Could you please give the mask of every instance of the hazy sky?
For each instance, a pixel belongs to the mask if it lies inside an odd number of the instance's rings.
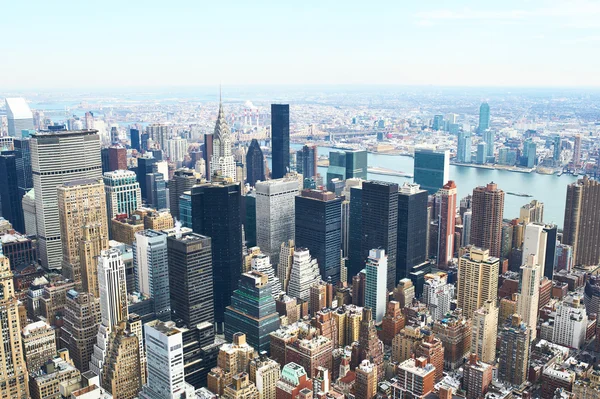
[[[217,0],[167,1],[107,0],[91,1],[1,0],[0,17],[3,35],[0,44],[0,87],[8,89],[83,88],[136,86],[184,86],[226,84],[393,84],[491,86],[600,86],[600,1],[512,0],[484,1],[438,0],[343,1],[323,0],[235,1]]]

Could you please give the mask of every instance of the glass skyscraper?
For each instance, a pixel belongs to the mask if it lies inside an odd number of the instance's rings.
[[[332,179],[337,178],[341,180],[345,180],[351,178],[360,178],[366,181],[367,177],[367,159],[368,155],[365,150],[358,150],[354,151],[331,151],[329,154],[329,165],[327,173],[327,183],[331,182]]]
[[[464,132],[462,131],[458,133],[457,157],[457,161],[461,163],[471,163],[471,136],[469,132]]]
[[[490,127],[490,109],[489,105],[485,102],[480,105],[479,119],[478,132],[481,134]]]
[[[289,104],[271,104],[271,129],[272,151],[272,179],[276,179],[284,177],[289,170],[290,162],[290,137],[289,114]]]
[[[427,257],[427,219],[428,191],[420,189],[418,185],[405,183],[401,188],[398,198],[398,222],[397,245],[397,261],[396,277],[397,281],[403,278],[408,278],[412,268],[426,261]]]
[[[246,163],[247,173],[246,182],[252,187],[254,187],[257,181],[265,181],[265,169],[264,158],[263,153],[257,140],[253,138],[248,149],[246,156]]]
[[[427,190],[432,195],[436,193],[449,179],[449,151],[436,151],[429,149],[416,149],[414,156],[414,182],[420,185],[421,188]]]

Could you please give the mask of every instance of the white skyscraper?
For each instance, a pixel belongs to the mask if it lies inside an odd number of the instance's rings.
[[[103,178],[105,187],[107,208],[107,214],[109,221],[119,214],[124,214],[131,215],[134,211],[142,206],[141,190],[135,172],[128,170],[118,170],[104,173]]]
[[[520,280],[520,292],[517,299],[517,313],[521,316],[523,321],[531,330],[532,339],[536,339],[538,312],[540,281],[539,275],[543,273],[543,268],[541,268],[535,254],[531,254],[527,256],[526,261],[520,269],[521,273]]]
[[[184,381],[184,363],[182,331],[176,328],[173,322],[162,322],[155,320],[145,324],[145,336],[148,374],[147,383],[140,394],[140,399],[164,399],[195,398],[195,388]]]
[[[384,249],[370,249],[366,264],[366,268],[365,306],[371,308],[376,323],[380,323],[385,315],[386,307],[387,292],[386,288],[387,282],[387,267],[388,265],[387,256]]]
[[[153,230],[148,229],[135,233],[135,240],[133,244],[134,267],[137,275],[136,291],[150,296],[154,301],[154,311],[157,318],[163,320],[168,320],[170,316],[170,296],[168,264],[167,234]]]
[[[31,157],[35,198],[36,217],[38,238],[38,248],[42,266],[47,269],[60,270],[62,265],[62,251],[61,234],[59,218],[57,187],[75,180],[88,179],[100,179],[102,175],[102,169],[99,137],[93,129],[84,131],[62,131],[42,132],[33,134],[31,140]]]
[[[295,238],[295,204],[294,197],[299,193],[299,180],[295,177],[283,177],[285,178],[257,182],[255,187],[256,195],[256,210],[257,244],[265,254],[270,256],[273,264],[279,264],[279,257],[280,247],[282,243]]]
[[[433,319],[436,320],[442,320],[449,311],[451,310],[450,305],[455,293],[455,285],[447,283],[447,276],[444,272],[439,274],[434,274],[432,278],[426,280],[423,286],[423,301],[427,306]]]
[[[21,131],[34,129],[33,118],[32,112],[24,98],[5,98],[8,124],[8,135],[14,137],[21,137]]]
[[[293,261],[288,288],[288,295],[307,301],[310,299],[310,287],[316,282],[320,281],[320,273],[317,261],[311,257],[309,250],[305,248],[296,248],[293,257]]]
[[[580,348],[585,342],[588,319],[585,307],[583,303],[583,297],[579,294],[574,294],[568,296],[557,306],[552,340],[553,343],[573,348]]]
[[[187,140],[180,137],[174,137],[174,138],[167,140],[167,155],[172,162],[182,162],[187,154],[188,152],[188,144]]]
[[[251,269],[265,274],[267,275],[269,284],[271,284],[272,294],[273,298],[278,298],[280,294],[281,290],[281,284],[279,278],[275,275],[275,271],[270,262],[270,257],[264,254],[260,253],[252,257],[251,264]]]
[[[528,223],[525,227],[522,256],[522,264],[526,264],[529,255],[536,255],[537,265],[539,269],[537,275],[539,281],[544,278],[544,270],[547,239],[547,233],[544,229],[546,225],[538,223]],[[532,331],[534,336],[536,335],[532,329]]]
[[[232,152],[233,138],[226,120],[222,104],[220,101],[219,107],[219,111],[213,135],[213,152],[211,162],[211,172],[213,175],[218,174],[223,177],[231,178],[236,182],[236,165],[233,153]]]

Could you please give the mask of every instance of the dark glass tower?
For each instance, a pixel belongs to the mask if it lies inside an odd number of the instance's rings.
[[[255,271],[252,271],[241,275],[239,282],[239,288],[234,291],[231,300],[231,305],[225,309],[225,337],[228,342],[233,342],[233,334],[240,332],[246,334],[248,344],[260,353],[264,351],[268,352],[270,347],[270,333],[278,329],[280,325],[279,315],[276,310],[276,305],[272,293],[271,287],[266,274]]]
[[[479,120],[478,130],[479,134],[483,133],[485,130],[489,129],[490,123],[490,109],[489,105],[485,102],[483,103],[482,103],[480,107]]]
[[[212,282],[213,276],[213,270],[211,248],[211,238],[188,231],[182,233],[170,235],[167,240],[169,276],[169,282],[171,309],[171,317],[178,325],[185,326],[191,329],[202,323],[208,323],[212,326],[214,321],[213,290]]]
[[[290,153],[290,137],[289,114],[289,104],[271,104],[271,127],[272,149],[272,179],[283,178],[289,169]]]
[[[366,181],[367,177],[367,157],[368,155],[366,150],[358,150],[356,151],[347,151],[345,155],[346,155],[346,178],[360,178]]]
[[[551,280],[553,279],[554,265],[555,257],[556,253],[557,239],[557,225],[547,225],[543,230],[547,233],[546,240],[546,248],[544,270],[544,276]]]
[[[14,150],[16,159],[17,177],[19,189],[19,194],[22,198],[27,192],[33,188],[33,177],[31,163],[30,138],[24,138],[20,139],[16,138],[14,140]]]
[[[153,173],[148,173],[146,176],[146,187],[147,193],[145,194],[147,203],[153,207],[158,210],[165,209],[167,208],[166,191],[166,183],[163,174],[155,172]],[[143,190],[142,195],[144,196]]]
[[[156,162],[155,158],[140,157],[138,160],[138,165],[136,170],[137,180],[140,186],[141,194],[143,200],[148,201],[148,190],[146,186],[146,174],[154,172],[153,167]]]
[[[179,218],[180,213],[179,206],[180,196],[185,192],[190,190],[196,182],[195,172],[193,170],[186,168],[180,168],[173,173],[173,178],[168,182],[169,192],[169,207],[172,215]]]
[[[214,300],[215,312],[218,332],[222,330],[225,309],[230,303],[231,296],[237,286],[242,266],[242,235],[240,211],[241,199],[239,183],[214,182],[193,187],[191,191],[192,199],[192,224],[194,232],[211,237],[212,241],[212,253],[213,265],[215,272],[213,281],[215,295]]]
[[[256,246],[256,193],[253,191],[242,197],[245,203],[244,224],[244,229],[246,242],[246,246],[249,248],[255,246]]]
[[[141,152],[140,132],[139,129],[130,129],[131,148],[136,150],[139,152]]]
[[[204,134],[204,140],[203,151],[202,151],[205,162],[205,166],[206,172],[205,178],[209,181],[211,177],[211,173],[210,164],[212,159],[213,153],[213,134]]]
[[[384,249],[388,257],[387,286],[388,291],[392,291],[396,284],[396,262],[398,223],[398,184],[379,181],[369,181],[363,183],[362,194],[362,226],[361,249],[361,261],[364,266],[370,249],[380,248]]]
[[[17,174],[16,157],[13,151],[5,151],[0,154],[0,203],[1,215],[11,223],[14,229],[21,233],[25,233],[24,219],[23,210],[21,202],[22,197],[19,193],[18,178]]]
[[[334,193],[307,189],[302,191],[302,196],[295,196],[295,242],[297,247],[308,248],[312,256],[316,258],[319,265],[321,276],[326,281],[330,278],[335,285],[340,279],[341,249],[341,198],[336,198]]]
[[[253,138],[248,149],[246,157],[247,177],[246,182],[252,187],[254,187],[257,181],[265,181],[265,169],[264,158],[263,153],[257,140]]]
[[[313,145],[304,145],[303,148],[296,153],[296,158],[297,172],[303,174],[303,178],[314,178],[317,174],[317,147]]]
[[[448,151],[435,151],[427,149],[417,149],[414,155],[414,182],[420,185],[422,189],[428,190],[429,194],[433,195],[446,184],[449,179],[449,155]]]
[[[414,267],[426,261],[427,257],[427,223],[428,191],[420,189],[418,185],[412,184],[405,184],[400,190],[398,198],[398,222],[397,245],[397,260],[396,279],[397,281],[403,278],[410,278],[410,273]]]
[[[109,149],[107,148],[102,148],[101,151],[102,175],[103,174],[110,171],[110,166]]]
[[[364,267],[361,248],[362,236],[362,188],[356,187],[352,187],[350,191],[350,198],[349,233],[349,254],[348,279],[350,282],[352,277],[357,275]]]

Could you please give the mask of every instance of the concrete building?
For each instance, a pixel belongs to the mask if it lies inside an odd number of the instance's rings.
[[[463,366],[463,379],[462,386],[466,393],[466,399],[478,399],[485,395],[489,386],[492,382],[493,376],[493,367],[489,364],[479,361],[479,360],[476,354],[471,354],[468,362]]]
[[[477,355],[477,357],[486,363],[494,364],[496,357],[497,328],[498,324],[498,309],[495,302],[490,301],[486,301],[483,307],[475,311],[473,315],[471,341],[471,353]]]
[[[471,351],[472,329],[472,321],[461,313],[459,308],[451,313],[447,314],[446,318],[434,322],[432,330],[436,337],[440,339],[444,347],[444,368],[452,370],[459,368],[463,363],[464,358]]]
[[[175,137],[167,140],[167,145],[166,152],[168,157],[170,161],[176,163],[180,163],[184,161],[184,159],[188,153],[188,142],[186,139],[179,137]]]
[[[563,235],[562,243],[573,246],[573,259],[575,265],[597,265],[600,261],[600,245],[597,238],[600,233],[600,212],[598,212],[596,207],[590,204],[597,204],[600,200],[600,182],[585,177],[568,186],[566,199]]]
[[[45,321],[39,321],[28,324],[22,328],[22,332],[23,354],[27,364],[28,371],[33,372],[39,370],[40,367],[55,356],[57,351],[56,340],[56,333]]]
[[[472,207],[472,216],[470,232],[470,243],[481,248],[488,249],[491,256],[500,258],[501,250],[502,224],[503,219],[504,201],[505,193],[496,186],[498,185],[492,182],[484,186],[477,187],[473,190]]]
[[[100,179],[102,171],[100,151],[100,140],[96,130],[84,130],[80,131],[52,131],[35,133],[31,137],[31,152],[33,179],[35,193],[36,215],[39,253],[42,266],[48,270],[60,270],[62,266],[62,243],[59,219],[58,198],[56,187],[75,180],[88,179]],[[58,158],[62,162],[55,162]]]
[[[366,273],[365,306],[371,308],[374,314],[375,322],[378,324],[382,322],[385,313],[387,294],[387,257],[384,249],[372,249],[369,253],[365,267]]]
[[[544,224],[536,223],[530,223],[525,225],[522,253],[522,264],[527,265],[530,256],[534,254],[536,262],[535,265],[539,270],[535,273],[539,281],[544,277],[544,266],[546,262],[546,256],[548,240],[548,233]]]
[[[425,358],[420,357],[406,360],[399,365],[397,371],[398,376],[397,380],[392,381],[392,397],[397,398],[407,397],[418,398],[423,398],[434,390],[435,367],[427,362]]]
[[[256,210],[257,244],[262,250],[266,254],[270,256],[273,263],[279,263],[279,253],[281,244],[290,240],[294,240],[295,230],[295,202],[294,198],[298,193],[301,186],[297,178],[293,176],[288,176],[280,179],[270,180],[256,183]]]
[[[141,362],[140,343],[138,335],[132,332],[126,322],[122,322],[118,325],[113,327],[109,335],[105,359],[102,370],[101,377],[101,385],[111,393],[115,399],[132,399],[137,398],[145,379],[145,369]]]
[[[276,399],[277,387],[277,383],[281,375],[280,365],[274,360],[269,358],[264,353],[259,356],[261,357],[256,357],[250,362],[249,369],[250,380],[255,384],[258,391],[259,391],[259,399]]]
[[[248,373],[244,372],[233,376],[231,384],[225,387],[223,395],[223,399],[259,399],[260,395],[254,383],[250,382]]]
[[[173,178],[169,180],[168,186],[169,190],[169,206],[171,215],[179,220],[180,214],[179,206],[180,198],[185,192],[190,191],[196,182],[196,175],[194,170],[186,168],[179,168],[173,174]]]
[[[519,218],[522,222],[526,224],[533,223],[543,223],[543,218],[544,204],[534,199],[530,203],[523,205],[520,209],[520,214]]]
[[[258,252],[254,254],[250,257],[250,270],[262,273],[267,275],[269,284],[271,285],[271,290],[273,298],[277,299],[280,295],[281,291],[281,283],[279,279],[275,274],[275,270],[271,264],[270,257],[262,253],[258,247],[253,247],[258,249]]]
[[[531,331],[525,323],[522,323],[520,316],[513,315],[511,322],[500,329],[499,338],[500,347],[498,349],[499,360],[498,367],[498,378],[508,383],[519,386],[526,381],[529,363],[529,351],[531,339]]]
[[[355,371],[356,375],[356,379],[354,387],[355,391],[355,399],[373,399],[377,391],[377,367],[368,360],[363,360]]]
[[[526,263],[521,267],[520,286],[521,290],[517,298],[517,312],[522,318],[523,322],[527,324],[531,331],[532,339],[535,339],[537,332],[537,324],[539,308],[540,289],[539,276],[542,271],[536,254],[529,254],[526,259]]]
[[[18,98],[6,98],[5,102],[7,114],[8,130],[8,135],[12,137],[21,137],[21,130],[30,130],[34,129],[33,119],[33,115],[30,108],[25,99],[20,97]]]
[[[80,373],[75,367],[66,360],[61,357],[55,357],[46,363],[42,368],[31,374],[29,383],[30,393],[29,398],[33,399],[60,398],[60,383],[79,377]]]
[[[425,283],[423,287],[423,296],[422,300],[427,306],[433,319],[436,320],[440,320],[444,318],[447,313],[451,310],[451,302],[454,298],[455,290],[456,290],[454,285],[447,282],[447,274],[441,272],[434,274],[429,274],[425,276]]]
[[[295,244],[293,240],[288,240],[288,241],[281,243],[280,250],[279,263],[277,266],[277,273],[281,286],[281,291],[287,292],[289,284],[289,280],[291,275],[292,266],[294,261]]]
[[[474,311],[482,307],[486,301],[491,301],[495,303],[497,298],[499,267],[499,259],[495,257],[490,256],[490,251],[474,247],[471,247],[470,252],[459,258],[457,285],[457,306],[462,309],[465,316],[470,318]]]
[[[142,205],[141,190],[135,172],[128,170],[117,170],[104,173],[103,177],[106,196],[107,214],[110,221],[118,215],[123,214],[130,215]]]
[[[554,321],[554,328],[552,338],[552,343],[565,346],[571,348],[579,348],[585,343],[588,320],[587,312],[583,303],[583,297],[578,294],[574,294],[568,296],[556,306],[556,315]]]
[[[446,183],[436,194],[439,199],[440,204],[438,218],[438,239],[437,266],[443,269],[447,268],[449,263],[452,263],[455,251],[455,231],[457,203],[457,190],[455,182],[451,180]]]
[[[308,302],[310,298],[310,288],[314,283],[320,279],[320,274],[318,265],[316,259],[312,258],[308,249],[302,248],[296,248],[293,255],[293,263],[291,269],[287,293],[291,296]]]

